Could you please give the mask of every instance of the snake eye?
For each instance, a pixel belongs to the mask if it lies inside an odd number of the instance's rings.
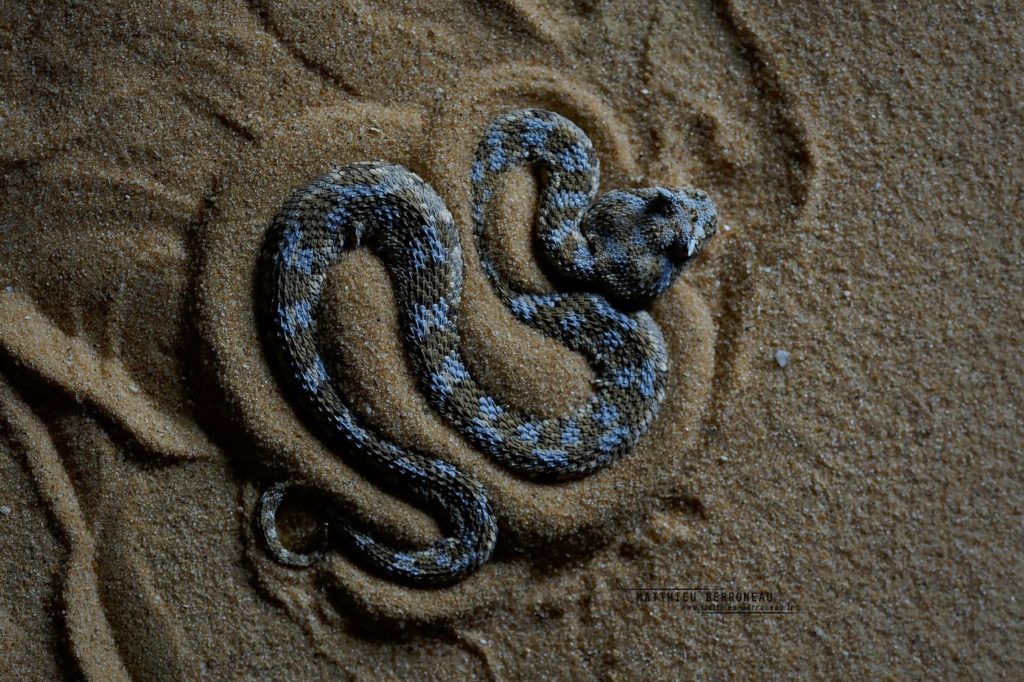
[[[672,193],[663,188],[659,187],[653,197],[649,199],[645,208],[646,212],[650,215],[656,215],[669,216],[674,214],[677,210],[677,206],[675,198]]]

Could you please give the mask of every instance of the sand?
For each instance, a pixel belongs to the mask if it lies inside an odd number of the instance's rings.
[[[0,7],[0,587],[0,679],[419,679],[1013,678],[1024,674],[1021,381],[1024,86],[1021,13],[1007,6],[899,4],[632,3],[508,0],[491,4],[288,2],[158,4],[114,0]],[[373,426],[404,444],[443,454],[485,482],[501,521],[499,552],[481,571],[451,589],[423,590],[388,583],[337,551],[316,568],[298,572],[273,564],[252,532],[252,512],[261,486],[285,476],[319,482],[369,524],[401,540],[421,543],[436,533],[431,518],[375,485],[310,430],[270,373],[255,321],[253,270],[263,230],[290,189],[337,163],[381,157],[411,167],[440,192],[469,241],[468,166],[481,130],[495,114],[523,106],[543,106],[572,118],[592,136],[602,163],[602,188],[691,183],[712,194],[723,227],[698,262],[650,310],[665,331],[672,360],[668,397],[651,431],[627,459],[583,481],[554,485],[521,481],[486,460],[436,416],[408,371],[387,275],[369,252],[347,255],[332,274],[323,313],[329,354],[354,404]],[[522,409],[553,416],[588,395],[590,375],[584,360],[515,322],[490,289],[469,247],[462,325],[467,359],[484,384]],[[535,290],[553,286],[529,246],[538,186],[526,171],[510,175],[493,219],[504,269]],[[768,595],[785,614],[702,612],[715,592]],[[299,537],[315,522],[297,512],[290,523]]]

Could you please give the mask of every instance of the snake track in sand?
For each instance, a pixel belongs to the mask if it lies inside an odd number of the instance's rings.
[[[461,355],[458,321],[463,280],[462,246],[451,214],[433,189],[405,167],[378,162],[357,163],[335,169],[297,189],[279,211],[267,236],[259,267],[262,326],[276,357],[281,382],[315,417],[325,436],[359,463],[438,515],[444,536],[427,547],[407,551],[387,545],[348,521],[341,512],[320,498],[332,533],[339,533],[365,562],[391,579],[418,585],[445,584],[460,580],[489,559],[497,539],[497,524],[484,487],[444,459],[407,449],[366,428],[339,393],[318,347],[316,312],[329,269],[343,250],[368,247],[385,263],[394,291],[411,368],[432,406],[475,447],[519,475],[545,480],[579,478],[607,465],[628,451],[647,430],[664,396],[668,359],[661,331],[649,314],[636,308],[667,289],[689,261],[698,255],[717,229],[717,210],[705,193],[695,189],[658,187],[607,192],[596,199],[600,168],[587,134],[566,118],[552,112],[531,109],[502,114],[487,127],[471,169],[473,222],[480,260],[492,287],[517,319],[584,355],[594,370],[593,396],[560,418],[542,419],[521,413],[480,388]],[[543,294],[517,291],[501,276],[483,242],[488,204],[503,173],[528,164],[540,168],[543,181],[535,234],[548,265],[572,286],[573,292]],[[288,550],[278,537],[276,515],[283,500],[300,486],[281,481],[262,493],[257,524],[274,559],[291,566],[308,566],[319,558],[322,548],[307,554]]]

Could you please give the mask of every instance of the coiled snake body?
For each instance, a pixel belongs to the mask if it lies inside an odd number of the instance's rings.
[[[267,237],[260,267],[264,327],[285,383],[316,416],[326,435],[379,475],[434,511],[442,522],[443,538],[424,548],[407,551],[390,546],[350,523],[339,512],[329,511],[330,528],[341,533],[365,561],[390,578],[416,584],[447,584],[461,579],[491,557],[498,529],[484,487],[445,460],[407,449],[366,428],[339,393],[318,347],[316,311],[328,269],[345,248],[369,247],[383,260],[392,282],[411,368],[432,405],[474,446],[519,475],[547,479],[578,478],[608,464],[630,449],[648,428],[663,397],[669,361],[661,331],[646,311],[621,312],[615,304],[632,309],[664,291],[717,230],[717,213],[711,200],[700,190],[653,188],[607,192],[595,201],[600,173],[593,146],[583,131],[563,116],[532,108],[503,115],[492,121],[479,145],[471,171],[473,217],[481,263],[495,291],[518,319],[586,356],[595,373],[591,398],[560,418],[542,419],[521,413],[483,390],[473,377],[461,353],[458,320],[463,279],[463,259],[458,231],[442,199],[419,177],[400,166],[377,162],[357,163],[333,170],[296,190],[277,215]],[[533,293],[517,291],[500,274],[483,242],[487,205],[503,172],[525,165],[539,166],[543,176],[536,235],[547,263],[582,293]],[[300,554],[285,548],[277,533],[276,514],[281,502],[296,486],[281,482],[263,492],[257,522],[272,555],[283,564],[309,566],[321,553]]]

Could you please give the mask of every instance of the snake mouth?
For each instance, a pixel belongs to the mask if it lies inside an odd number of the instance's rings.
[[[690,237],[674,241],[667,251],[667,255],[674,263],[681,264],[692,258],[699,249],[701,245],[699,241],[694,237]]]
[[[666,250],[665,254],[674,265],[681,266],[685,264],[690,260],[700,253],[709,237],[699,237],[693,233],[687,233],[671,243]]]

